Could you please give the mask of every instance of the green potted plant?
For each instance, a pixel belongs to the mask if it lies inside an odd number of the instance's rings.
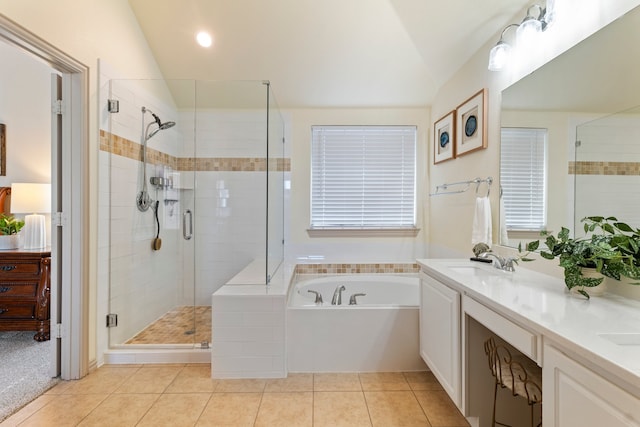
[[[576,291],[587,298],[591,297],[590,293],[595,295],[594,288],[602,284],[605,276],[618,280],[623,276],[636,280],[640,279],[640,229],[635,229],[613,217],[592,216],[583,219],[584,229],[587,236],[582,238],[571,238],[569,229],[562,227],[557,236],[542,233],[546,238],[545,243],[548,249],[539,253],[543,258],[550,259],[559,258],[559,264],[564,270],[564,280],[568,289]]]
[[[19,239],[18,234],[24,225],[24,221],[16,219],[13,216],[2,213],[0,216],[0,250],[15,249],[19,247]]]

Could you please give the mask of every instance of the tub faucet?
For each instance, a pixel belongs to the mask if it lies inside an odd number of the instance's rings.
[[[344,285],[341,285],[335,289],[332,300],[332,305],[341,305],[341,296],[342,292],[346,289]]]
[[[366,294],[364,293],[355,293],[357,294],[352,294],[349,301],[349,305],[357,305],[356,297],[361,296],[366,296]]]
[[[487,258],[491,257],[494,258],[493,266],[501,270],[511,272],[515,272],[514,263],[514,258],[503,258],[498,255],[491,252],[484,252],[479,255],[479,258]]]
[[[319,292],[312,290],[308,290],[308,293],[312,293],[315,294],[315,304],[322,304],[323,302],[322,296]]]

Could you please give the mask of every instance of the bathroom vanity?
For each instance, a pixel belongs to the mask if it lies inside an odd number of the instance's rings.
[[[490,265],[464,260],[425,259],[417,261],[421,266],[420,354],[456,405],[467,418],[481,426],[490,425],[493,384],[482,343],[487,335],[494,335],[542,367],[543,408],[542,419],[544,426],[640,426],[640,302],[611,294],[587,299],[567,293],[563,280],[521,268],[513,272],[501,271]]]

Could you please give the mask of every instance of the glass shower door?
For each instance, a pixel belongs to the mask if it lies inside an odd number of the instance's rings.
[[[193,215],[195,195],[194,167],[195,151],[195,98],[194,81],[132,80],[110,80],[109,99],[118,101],[117,112],[110,112],[106,139],[108,143],[101,153],[108,165],[109,219],[109,323],[109,343],[111,348],[126,345],[191,345],[210,340],[210,306],[202,310],[195,306],[194,271],[195,224]],[[209,328],[208,332],[200,326],[200,321]],[[209,315],[209,321],[198,318]]]

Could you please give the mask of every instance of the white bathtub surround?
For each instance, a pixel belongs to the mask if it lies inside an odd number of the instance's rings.
[[[286,377],[288,372],[401,371],[426,370],[418,352],[418,283],[415,273],[378,275],[364,274],[339,275],[341,282],[354,291],[370,292],[372,299],[376,292],[361,288],[364,276],[378,285],[399,290],[405,286],[404,299],[395,301],[383,297],[383,301],[371,300],[371,306],[349,307],[350,293],[343,293],[343,306],[295,309],[287,306],[292,289],[291,280],[295,272],[326,270],[327,265],[281,265],[268,286],[256,284],[263,280],[262,274],[265,269],[255,267],[261,262],[254,262],[212,295],[212,378],[269,378]],[[358,264],[359,269],[371,271],[415,270],[416,264]],[[313,276],[332,289],[325,298],[330,305],[334,286],[323,277]],[[318,350],[317,343],[327,342],[330,337],[338,343],[327,345]],[[342,271],[348,264],[337,264],[332,267]],[[316,365],[302,365],[309,360]],[[309,286],[317,287],[321,283],[315,282]],[[309,355],[316,348],[317,355]],[[315,339],[317,344],[308,344]],[[298,274],[298,277],[312,277]]]
[[[264,268],[254,278],[246,272],[255,271],[255,264],[250,264],[246,271],[238,274],[239,279],[231,278],[231,283],[220,288],[212,295],[212,336],[211,367],[212,378],[282,378],[287,376],[285,344],[285,320],[287,291],[293,272],[293,266],[281,265],[268,286],[256,283],[263,279]],[[247,284],[241,285],[243,279]]]
[[[288,309],[287,346],[289,372],[373,372],[418,371],[428,370],[419,356],[418,333],[418,308],[399,307],[359,308],[339,307],[319,310],[299,309]]]
[[[310,278],[300,275],[290,291],[289,305],[287,311],[287,346],[288,366],[289,372],[363,372],[416,371],[425,370],[426,366],[419,356],[418,279],[416,275],[387,275],[353,274]],[[332,295],[338,286],[345,286],[342,296],[342,305],[332,305]],[[313,290],[322,294],[324,304],[315,304],[314,295],[307,290]],[[367,294],[356,298],[358,305],[348,305],[353,294]]]

